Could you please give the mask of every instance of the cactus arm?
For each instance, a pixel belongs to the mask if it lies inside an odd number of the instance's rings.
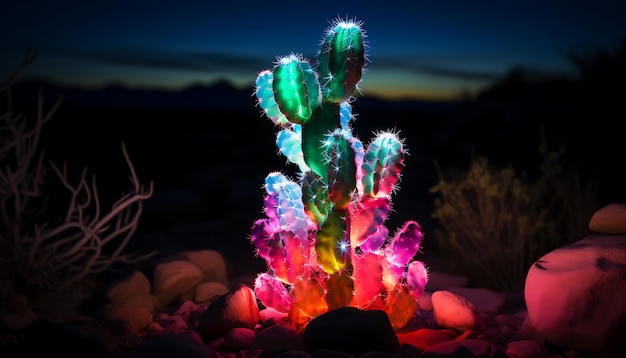
[[[269,70],[264,70],[258,74],[255,85],[256,89],[255,93],[258,100],[258,104],[264,111],[267,117],[275,124],[281,126],[289,126],[290,124],[286,116],[281,111],[275,99],[273,87],[273,72]]]
[[[356,140],[344,130],[337,129],[326,137],[321,148],[327,164],[327,182],[329,186],[329,196],[335,208],[346,210],[352,198],[352,195],[356,188],[356,174],[357,170],[354,150],[351,142]]]
[[[346,236],[346,224],[344,218],[345,213],[333,210],[329,214],[326,220],[317,233],[316,240],[315,249],[317,253],[317,261],[323,271],[329,274],[332,274],[341,270],[345,267],[348,256],[349,246],[349,242]]]
[[[361,23],[353,21],[342,21],[338,20],[333,22],[327,30],[318,55],[318,64],[317,68],[322,86],[323,102],[334,103],[338,104],[349,99],[357,88],[357,85],[361,78],[363,68],[365,64],[365,46],[364,42],[365,32],[361,27]]]
[[[320,226],[325,222],[329,212],[332,208],[332,204],[329,199],[328,188],[327,184],[313,171],[310,170],[303,173],[301,183],[302,187],[303,199],[305,207],[305,211],[313,222]]]
[[[408,221],[403,226],[396,234],[388,246],[386,254],[389,262],[398,267],[403,267],[409,263],[409,262],[418,251],[423,238],[421,231],[421,227],[416,221]]]
[[[301,125],[295,124],[289,128],[286,128],[278,132],[276,140],[276,144],[280,152],[288,158],[289,162],[296,164],[302,173],[309,171],[310,169],[306,164],[302,152],[302,142],[301,133],[302,129]]]
[[[370,242],[367,251],[375,251],[382,246],[386,238],[387,231],[383,224],[390,209],[389,200],[386,196],[382,198],[371,198],[358,201],[350,206],[350,233],[351,245],[354,247],[361,246],[367,242]],[[376,234],[383,231],[383,236]]]
[[[287,313],[291,309],[294,299],[281,281],[274,276],[268,273],[262,273],[256,276],[254,284],[254,293],[264,306],[276,309],[277,311]]]
[[[376,137],[369,145],[366,151],[362,168],[363,175],[362,179],[363,185],[363,190],[366,195],[373,197],[380,197],[390,195],[395,191],[396,184],[399,179],[404,159],[404,150],[402,141],[397,136],[397,134],[390,132],[379,132]]]
[[[279,59],[273,71],[273,84],[272,86],[276,102],[281,111],[290,122],[300,124],[306,123],[311,117],[313,110],[318,107],[320,103],[319,84],[317,78],[317,73],[312,70],[308,61],[297,55],[292,54]]]
[[[326,160],[323,153],[320,149],[327,135],[340,126],[339,119],[339,106],[332,104],[323,104],[314,111],[313,117],[302,129],[302,148],[304,159],[307,165],[325,181],[327,181],[326,170]]]

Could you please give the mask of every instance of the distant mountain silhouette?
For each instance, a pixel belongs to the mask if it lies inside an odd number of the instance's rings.
[[[65,86],[43,81],[25,81],[14,85],[14,93],[20,94],[15,98],[36,98],[36,93],[41,89],[47,94],[54,98],[64,95],[64,105],[75,106],[91,106],[115,108],[158,108],[181,109],[215,109],[248,110],[256,108],[257,100],[252,86],[241,89],[235,87],[227,81],[218,81],[211,85],[193,85],[179,91],[171,91],[156,89],[130,89],[119,84],[115,84],[99,89],[86,89],[78,87]],[[457,109],[457,102],[435,101],[389,101],[371,97],[359,97],[354,104],[360,110],[405,111],[451,111]]]

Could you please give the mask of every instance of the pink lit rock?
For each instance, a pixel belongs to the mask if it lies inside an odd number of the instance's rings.
[[[622,203],[612,203],[596,211],[591,218],[589,225],[590,230],[598,233],[609,234],[626,234],[626,204]]]
[[[283,322],[260,329],[256,334],[250,348],[254,350],[261,350],[264,356],[273,356],[286,351],[300,351],[305,349],[304,342],[299,332],[291,325]]]
[[[424,350],[434,345],[442,342],[451,341],[458,337],[460,335],[457,331],[450,329],[438,329],[425,328],[407,332],[400,332],[397,334],[400,345],[408,344],[419,349]]]
[[[218,338],[224,337],[234,328],[240,327],[254,329],[259,321],[259,310],[255,295],[251,288],[243,286],[234,291],[231,291],[212,302],[201,315],[198,320],[198,326],[197,331],[205,342]]]
[[[449,291],[440,290],[435,292],[431,295],[431,299],[433,310],[434,319],[437,326],[441,327],[454,329],[460,332],[468,330],[481,331],[485,328],[485,320],[478,308],[470,301],[464,297],[460,296]]]
[[[600,356],[608,356],[616,350],[621,350],[626,332],[626,235],[592,235],[571,244],[549,252],[534,263],[527,274],[524,293],[528,314],[522,330],[525,335],[542,339],[558,347],[593,352]]]
[[[464,340],[459,340],[442,342],[434,345],[427,349],[424,353],[424,357],[460,357],[464,356],[469,357],[487,357],[498,356],[496,352],[499,350],[489,342],[484,340],[476,339],[466,339]]]
[[[503,293],[493,291],[485,288],[463,287],[451,287],[446,290],[463,297],[472,302],[481,313],[486,320],[490,319],[501,312],[505,302],[505,294]]]
[[[222,343],[220,348],[224,350],[233,351],[237,351],[244,350],[250,348],[255,337],[255,333],[253,329],[246,328],[242,327],[238,327],[233,329],[227,334]]]

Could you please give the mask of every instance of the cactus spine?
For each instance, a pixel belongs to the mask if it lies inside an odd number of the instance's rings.
[[[255,245],[257,254],[266,260],[269,271],[258,276],[255,282],[255,293],[264,305],[289,314],[293,322],[302,326],[311,319],[329,310],[348,305],[365,309],[379,308],[387,312],[395,329],[402,327],[417,309],[416,299],[422,294],[427,281],[427,272],[424,264],[413,259],[419,250],[422,239],[421,226],[415,221],[407,221],[390,239],[384,223],[390,210],[391,196],[397,188],[406,151],[396,132],[380,131],[366,147],[352,133],[350,123],[353,119],[351,104],[365,65],[366,34],[360,22],[338,18],[331,23],[324,36],[315,68],[298,53],[279,58],[274,67],[259,73],[256,82],[256,95],[260,106],[270,120],[280,128],[275,142],[282,154],[300,169],[299,180],[295,181],[278,172],[270,173],[265,180],[265,218],[256,221],[251,230],[251,241]]]

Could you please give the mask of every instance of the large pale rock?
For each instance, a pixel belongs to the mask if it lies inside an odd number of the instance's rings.
[[[191,292],[202,281],[203,275],[202,271],[195,265],[189,262],[180,260],[175,260],[158,264],[154,269],[153,288],[153,293],[159,300],[159,304],[161,308],[166,307],[174,302],[180,297]]]
[[[436,325],[440,327],[449,328],[462,332],[467,330],[482,331],[485,327],[485,320],[478,308],[470,301],[464,297],[445,290],[440,290],[433,293],[431,297],[434,318]]]
[[[590,352],[597,356],[610,356],[620,349],[626,336],[626,235],[591,235],[581,240],[548,253],[535,262],[528,271],[524,293],[528,314],[522,330],[525,335],[534,338],[539,337],[559,347]]]
[[[622,203],[612,203],[596,211],[590,219],[589,228],[592,231],[605,234],[626,234],[626,204]]]

